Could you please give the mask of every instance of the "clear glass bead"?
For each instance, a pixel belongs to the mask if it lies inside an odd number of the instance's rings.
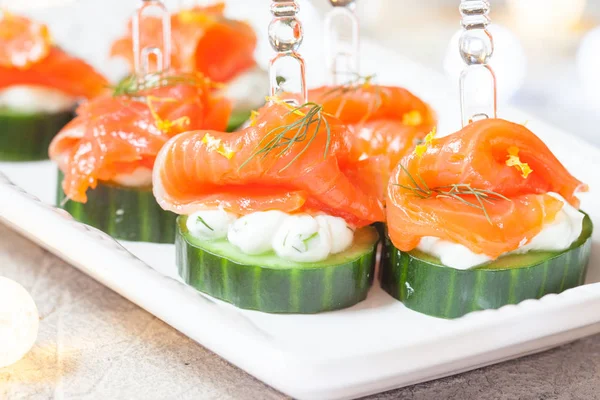
[[[294,1],[286,0],[274,0],[271,6],[271,13],[276,17],[292,17],[296,15],[299,11],[299,7]]]
[[[492,38],[489,32],[483,29],[474,29],[472,30],[465,30],[459,39],[459,47],[460,55],[467,65],[478,64],[487,64],[493,53],[494,50]]]
[[[280,52],[284,52],[297,51],[302,43],[303,37],[303,31],[300,21],[292,17],[279,17],[272,20],[269,26],[268,32],[270,44],[275,51]]]
[[[489,1],[485,0],[463,0],[459,7],[460,12],[462,17],[460,22],[465,29],[485,29],[490,22],[489,14],[491,7]]]
[[[307,94],[304,59],[297,53],[303,39],[303,32],[301,22],[295,17],[300,10],[295,1],[283,0],[272,0],[271,11],[274,17],[269,26],[268,33],[270,44],[277,53],[270,63],[269,70],[271,95],[276,96],[290,103],[303,104],[307,101]]]
[[[468,15],[487,15],[491,8],[489,0],[463,0],[458,8],[462,16]]]
[[[467,65],[461,75],[459,84],[460,88],[461,111],[463,126],[480,119],[496,118],[496,79],[493,71],[488,64],[494,52],[493,38],[486,28],[490,22],[489,14],[490,10],[490,2],[486,0],[462,0],[459,8],[461,15],[461,23],[463,27],[463,32],[459,39],[459,51],[463,60]]]

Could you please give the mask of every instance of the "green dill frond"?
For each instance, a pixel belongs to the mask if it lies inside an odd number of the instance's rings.
[[[402,165],[400,165],[402,171],[406,174],[413,186],[398,184],[394,185],[411,192],[414,195],[422,199],[433,198],[446,198],[456,200],[468,206],[481,210],[490,224],[493,223],[489,215],[485,204],[491,204],[499,200],[511,201],[509,198],[499,193],[489,190],[474,188],[469,184],[465,183],[460,183],[430,188],[419,173],[416,178]],[[474,198],[475,201],[470,200]]]
[[[211,231],[215,231],[214,230],[210,225],[209,226],[206,222],[201,216],[198,216],[197,219],[198,222],[202,223],[205,227]]]
[[[175,75],[166,75],[163,73],[153,73],[140,77],[133,75],[129,76],[121,80],[113,89],[113,96],[122,96],[139,97],[143,96],[146,91],[166,87],[171,87],[181,85],[196,86],[200,86],[208,84],[218,87],[219,85],[210,81],[205,77],[201,75],[192,73],[187,73]]]
[[[329,152],[331,140],[331,127],[325,116],[321,105],[312,102],[308,102],[296,107],[290,106],[287,115],[294,114],[301,117],[288,124],[278,126],[270,130],[258,144],[256,149],[251,155],[238,169],[241,169],[256,157],[264,158],[271,154],[277,157],[281,157],[287,152],[296,144],[301,143],[305,143],[304,147],[278,172],[281,172],[287,169],[305,153],[316,138],[322,127],[324,127],[327,137],[323,157],[325,158]],[[316,128],[311,132],[313,126]]]
[[[308,249],[308,243],[313,239],[319,236],[319,231],[315,232],[305,239],[302,239],[302,241],[307,249]]]

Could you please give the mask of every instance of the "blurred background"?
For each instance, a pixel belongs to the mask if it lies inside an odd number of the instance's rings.
[[[496,47],[492,63],[495,69],[498,81],[499,109],[507,103],[600,145],[600,24],[600,0],[491,0],[492,32]],[[358,13],[363,22],[363,34],[400,53],[405,56],[455,79],[462,65],[457,49],[457,39],[450,44],[452,38],[459,29],[458,0],[358,0]],[[321,11],[327,10],[329,2],[325,0],[314,0]]]
[[[600,14],[600,0],[492,0],[492,31],[496,47],[492,63],[498,78],[499,111],[509,104],[599,145],[600,135],[596,133],[600,124]],[[456,44],[459,27],[458,0],[357,0],[357,13],[361,21],[363,38],[372,40],[446,77],[449,84],[456,85],[456,77],[462,66]],[[124,22],[138,3],[134,0],[0,0],[0,6],[27,13],[50,22],[53,33],[59,43],[92,61],[112,76],[118,76],[119,67],[105,61],[108,41],[124,31]],[[259,26],[269,24],[268,0],[230,0],[229,11],[234,17],[249,18],[255,14],[260,15]],[[319,26],[318,20],[330,7],[328,0],[301,0],[304,25]],[[165,0],[172,7],[182,3],[208,4],[210,0]],[[308,51],[306,47],[321,46],[322,40],[305,41],[302,51]],[[317,28],[307,27],[314,34]]]
[[[499,110],[507,103],[600,145],[600,27],[600,0],[491,0],[492,31],[496,48],[492,63],[495,69],[498,82]],[[451,39],[460,28],[458,8],[460,0],[358,0],[358,13],[363,22],[363,34],[400,53],[405,56],[455,79],[462,65],[457,48],[457,37],[450,45]],[[327,10],[329,2],[325,0],[314,0],[320,10]]]

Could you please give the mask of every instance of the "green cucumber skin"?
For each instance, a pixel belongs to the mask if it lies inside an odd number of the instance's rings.
[[[251,111],[247,110],[242,111],[235,111],[231,114],[226,131],[231,132],[235,131],[239,128],[249,119],[251,115]]]
[[[35,161],[48,159],[48,148],[52,140],[63,127],[74,118],[74,113],[72,110],[51,114],[46,113],[36,114],[27,114],[5,109],[0,109],[0,161],[10,161],[14,162],[25,161]]]
[[[59,173],[57,196],[57,204],[72,215],[76,220],[101,230],[116,239],[130,241],[174,244],[175,238],[175,227],[176,215],[159,207],[150,189],[125,188],[101,183],[94,189],[87,192],[88,200],[85,204],[69,200],[64,203],[65,195],[61,186],[63,175]]]
[[[580,238],[569,250],[561,252],[541,263],[530,266],[504,269],[491,269],[483,267],[469,270],[458,270],[428,262],[396,249],[386,236],[383,257],[386,261],[382,266],[380,279],[382,288],[409,308],[415,311],[432,316],[450,319],[460,317],[470,312],[487,309],[496,309],[508,304],[516,304],[527,299],[538,299],[549,293],[559,293],[584,283],[592,244],[591,234],[592,226],[590,218],[586,215],[584,222],[584,232]],[[589,230],[586,234],[586,225]]]
[[[298,268],[280,269],[238,263],[195,246],[187,240],[181,228],[182,219],[178,219],[176,241],[176,261],[180,275],[185,282],[200,291],[241,308],[271,313],[286,313],[311,314],[341,309],[355,305],[366,298],[373,279],[377,242],[373,246],[373,250],[352,261],[328,267],[302,269]]]

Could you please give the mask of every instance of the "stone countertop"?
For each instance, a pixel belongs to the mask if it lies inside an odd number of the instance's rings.
[[[0,370],[0,399],[172,399],[282,399],[287,398],[186,337],[155,317],[0,223],[0,275],[18,281],[31,293],[39,309],[41,321],[37,343],[24,359],[12,366]],[[450,377],[369,397],[369,399],[395,399],[418,400],[452,399],[469,400],[504,399],[539,400],[543,399],[586,400],[600,399],[600,334],[544,353]]]

